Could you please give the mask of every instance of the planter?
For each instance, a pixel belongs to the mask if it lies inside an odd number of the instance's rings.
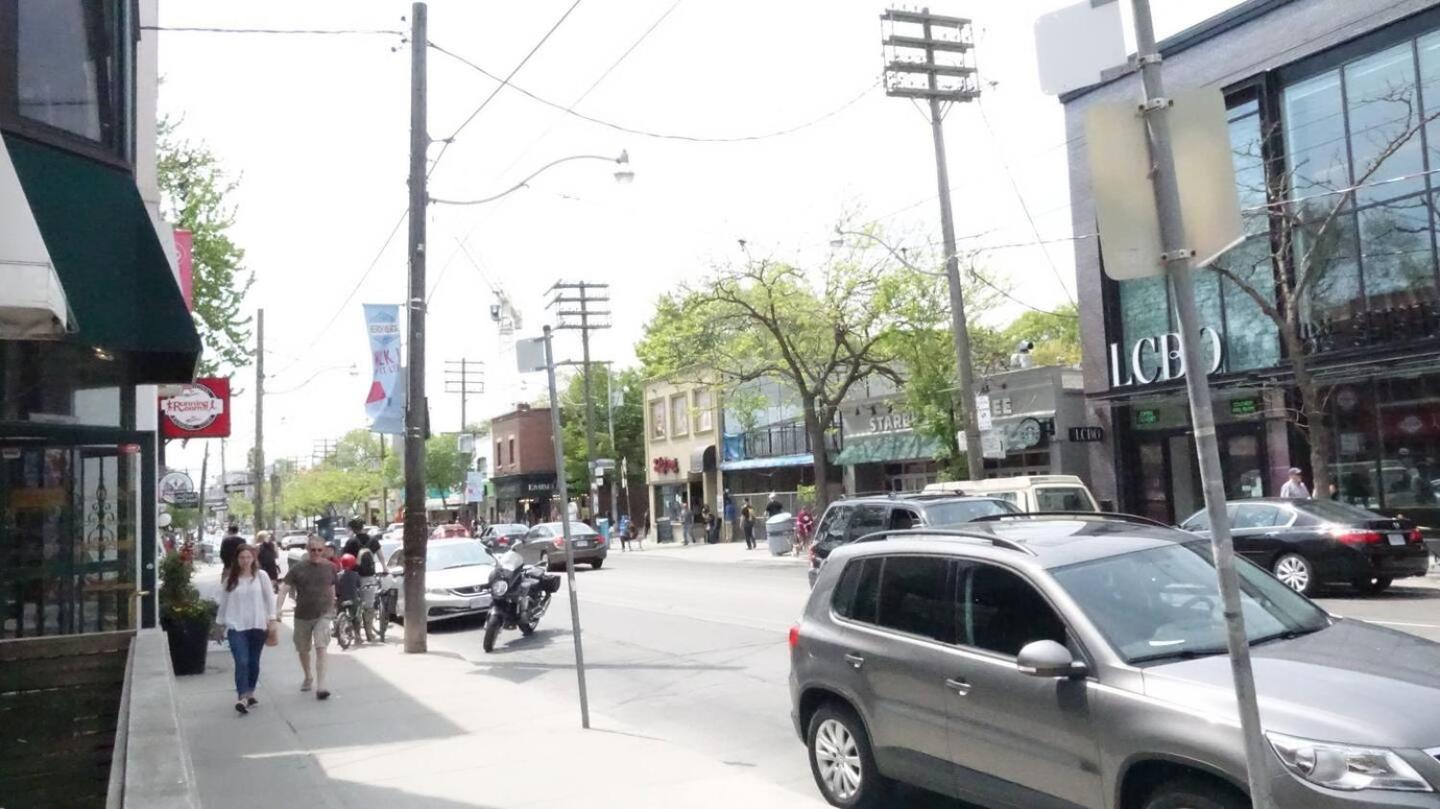
[[[168,643],[173,672],[178,676],[203,674],[205,670],[210,628],[208,624],[192,621],[165,621],[164,626]]]

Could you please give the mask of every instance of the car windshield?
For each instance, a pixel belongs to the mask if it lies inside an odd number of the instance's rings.
[[[1094,507],[1087,493],[1083,488],[1070,486],[1049,486],[1045,487],[1037,487],[1034,491],[1037,511],[1043,511],[1093,512]]]
[[[932,527],[947,526],[969,522],[981,517],[999,514],[1018,513],[1019,510],[1008,502],[997,500],[983,499],[979,500],[929,504],[925,508],[928,525]]]
[[[492,533],[502,535],[523,534],[528,532],[528,527],[520,524],[497,524],[491,526]]]
[[[1126,662],[1137,663],[1167,659],[1180,659],[1226,653],[1226,627],[1208,542],[1163,546],[1054,569],[1053,578],[1068,592]],[[1246,630],[1252,644],[1309,633],[1328,627],[1330,621],[1323,611],[1249,562],[1237,558]]]
[[[1336,501],[1317,500],[1297,503],[1297,507],[1312,515],[1331,522],[1349,523],[1366,522],[1387,519],[1383,516],[1354,505]]]
[[[482,546],[474,542],[459,542],[455,543],[439,544],[429,546],[426,557],[426,568],[432,570],[437,570],[476,565],[488,565],[494,563]]]

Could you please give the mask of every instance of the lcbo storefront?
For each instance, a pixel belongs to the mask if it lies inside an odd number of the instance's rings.
[[[1226,98],[1230,142],[1246,239],[1216,262],[1227,272],[1206,268],[1195,274],[1201,348],[1211,376],[1225,492],[1228,498],[1277,495],[1290,466],[1300,467],[1310,482],[1310,436],[1318,426],[1331,438],[1330,468],[1340,500],[1433,523],[1440,520],[1440,269],[1435,256],[1440,223],[1433,210],[1440,193],[1440,91],[1440,8],[1375,0],[1264,0],[1245,4],[1162,43],[1168,85],[1221,87]],[[1105,276],[1095,238],[1075,242],[1089,423],[1107,428],[1106,440],[1092,445],[1093,488],[1098,499],[1117,498],[1122,509],[1166,521],[1184,520],[1202,501],[1171,290],[1165,278],[1113,281]],[[1094,104],[1134,100],[1139,92],[1133,74],[1064,97],[1068,135],[1082,138],[1086,111]],[[1291,351],[1301,352],[1319,388],[1324,423],[1302,426]],[[1075,233],[1095,231],[1088,164],[1077,155],[1070,169]],[[1308,278],[1296,303],[1297,340],[1285,341],[1267,307],[1285,315],[1288,294],[1302,276]],[[1328,31],[1295,44],[1294,31]]]

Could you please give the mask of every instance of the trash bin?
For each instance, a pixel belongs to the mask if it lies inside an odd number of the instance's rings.
[[[777,556],[789,554],[793,551],[795,534],[793,514],[787,512],[781,512],[766,519],[766,531],[768,547],[772,555]]]
[[[655,523],[656,543],[665,543],[674,541],[672,521],[667,518],[656,518]]]
[[[610,527],[608,518],[602,517],[595,518],[595,528],[597,532],[608,544],[610,540]]]

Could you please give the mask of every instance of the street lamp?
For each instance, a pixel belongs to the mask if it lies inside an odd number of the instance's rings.
[[[468,206],[483,204],[497,200],[527,186],[535,178],[549,169],[563,163],[579,160],[600,160],[617,164],[613,176],[617,183],[628,186],[633,180],[635,175],[631,165],[627,150],[623,150],[618,157],[592,154],[575,155],[558,159],[544,165],[513,186],[499,193],[484,198],[469,200],[458,200],[430,197],[429,201],[435,204]]]

